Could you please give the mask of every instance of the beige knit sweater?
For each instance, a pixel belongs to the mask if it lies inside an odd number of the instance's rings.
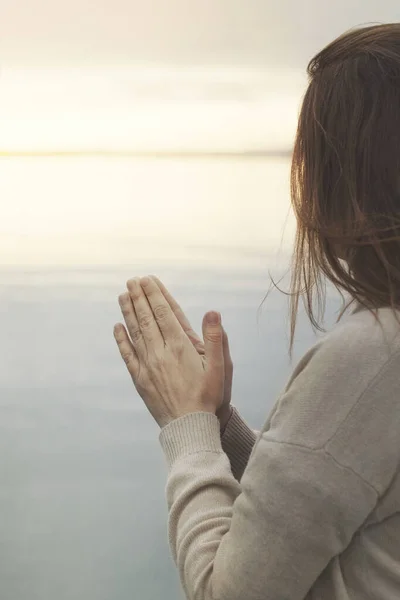
[[[160,438],[169,466],[167,493],[169,511],[169,540],[187,600],[396,600],[400,597],[400,329],[390,309],[379,310],[383,331],[368,311],[358,309],[323,338],[302,358],[257,438],[235,409],[221,441],[218,418],[209,413],[194,413],[173,421],[161,431]]]

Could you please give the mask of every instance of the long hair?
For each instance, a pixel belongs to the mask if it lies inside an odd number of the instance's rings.
[[[328,279],[341,294],[343,305],[338,321],[353,302],[358,302],[377,316],[377,308],[388,305],[395,311],[400,305],[400,23],[364,27],[348,31],[319,52],[308,64],[309,83],[300,112],[291,165],[291,202],[297,222],[297,227],[291,267],[289,315],[290,319],[290,357],[292,353],[300,297],[314,330],[325,331],[314,314],[317,307],[319,317],[325,313],[326,283]],[[347,303],[342,292],[348,293],[351,299]]]

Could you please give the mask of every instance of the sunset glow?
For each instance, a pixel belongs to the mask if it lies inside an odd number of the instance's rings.
[[[234,165],[214,157],[204,171],[199,163],[186,159],[128,158],[138,153],[234,153],[284,151],[290,149],[294,134],[299,103],[304,82],[296,71],[285,72],[236,69],[149,70],[131,69],[110,69],[2,70],[0,81],[0,192],[2,200],[0,230],[0,264],[65,264],[125,262],[132,254],[165,256],[166,248],[180,248],[184,245],[269,247],[279,243],[288,209],[288,161],[284,160],[270,168],[261,157]]]

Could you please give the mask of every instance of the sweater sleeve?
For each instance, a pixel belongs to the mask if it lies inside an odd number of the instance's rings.
[[[232,474],[229,461],[221,446],[218,418],[210,413],[192,413],[174,421],[162,430],[161,439],[170,467],[167,491],[169,510],[169,540],[187,600],[275,600],[279,599],[302,600],[333,556],[343,551],[376,503],[377,495],[374,489],[351,469],[342,466],[325,450],[312,450],[295,444],[278,442],[263,433],[256,446],[240,484]]]
[[[251,429],[240,415],[236,408],[232,406],[232,413],[230,418],[221,437],[222,448],[229,458],[232,472],[235,478],[240,481],[248,462],[256,440],[260,433]]]

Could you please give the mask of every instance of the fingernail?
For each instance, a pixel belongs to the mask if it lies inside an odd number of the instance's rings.
[[[211,325],[215,325],[219,324],[220,320],[220,313],[214,311],[207,314],[207,322]]]

